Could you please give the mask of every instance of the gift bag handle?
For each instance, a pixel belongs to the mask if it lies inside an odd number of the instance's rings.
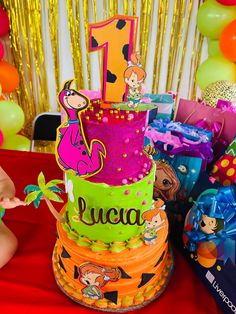
[[[194,109],[186,118],[183,122],[183,123],[187,123],[188,121],[196,111],[196,109]]]

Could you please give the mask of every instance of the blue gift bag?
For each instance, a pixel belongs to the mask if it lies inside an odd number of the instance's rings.
[[[183,236],[183,241],[186,255],[193,266],[225,313],[236,313],[236,222],[236,198],[235,189],[232,185],[231,187],[221,187],[217,189],[208,189],[201,193],[186,217]]]
[[[149,123],[153,122],[154,119],[166,119],[170,120],[172,117],[172,116],[174,105],[173,95],[171,94],[144,94],[144,98],[148,98],[150,102],[158,106],[157,107],[157,108],[150,110],[149,115]]]

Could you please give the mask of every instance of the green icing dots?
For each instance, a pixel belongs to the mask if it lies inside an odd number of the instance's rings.
[[[75,241],[75,243],[79,246],[85,247],[89,247],[92,251],[98,252],[105,251],[117,252],[118,253],[128,248],[130,249],[134,249],[139,247],[143,245],[144,244],[142,235],[139,235],[135,237],[129,239],[128,241],[122,242],[115,241],[109,244],[101,241],[91,241],[90,239],[85,236],[78,235],[75,231],[71,230],[68,224],[66,223],[62,224],[62,228],[67,232],[68,238],[69,238]],[[121,231],[118,233],[122,234],[125,233]]]

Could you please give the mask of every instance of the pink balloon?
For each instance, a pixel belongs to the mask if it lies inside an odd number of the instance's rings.
[[[3,58],[4,54],[4,47],[1,41],[0,42],[0,60]]]
[[[236,5],[236,0],[218,0],[216,1],[223,5],[230,6]]]
[[[3,133],[0,129],[0,146],[3,144],[4,136],[3,137]]]
[[[1,7],[0,8],[0,26],[1,24],[0,31],[0,37],[7,35],[9,31],[9,19],[7,14],[5,10]]]

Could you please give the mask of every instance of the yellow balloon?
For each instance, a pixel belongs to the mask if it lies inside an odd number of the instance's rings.
[[[0,101],[0,127],[2,131],[5,136],[18,133],[22,128],[24,124],[25,119],[23,110],[22,109],[19,105],[11,101],[10,101],[2,100],[4,101]]]
[[[212,39],[219,39],[221,33],[226,26],[236,18],[236,6],[226,6],[222,5],[215,0],[206,0],[201,6],[198,11],[197,18],[197,25],[200,31],[203,35]]]
[[[210,39],[208,42],[208,53],[209,57],[218,56],[224,56],[220,49],[219,45],[219,41],[217,40]]]
[[[30,149],[30,140],[22,135],[14,134],[15,135],[10,135],[5,137],[4,140],[3,144],[1,147],[1,149],[17,150],[24,151],[29,151]]]
[[[227,80],[231,82],[236,82],[236,66],[234,62],[232,62],[225,58],[220,56],[216,56],[214,57],[210,57],[202,63],[199,67],[197,71],[196,77],[197,83],[201,89],[205,89],[208,85],[214,82],[223,80]]]

